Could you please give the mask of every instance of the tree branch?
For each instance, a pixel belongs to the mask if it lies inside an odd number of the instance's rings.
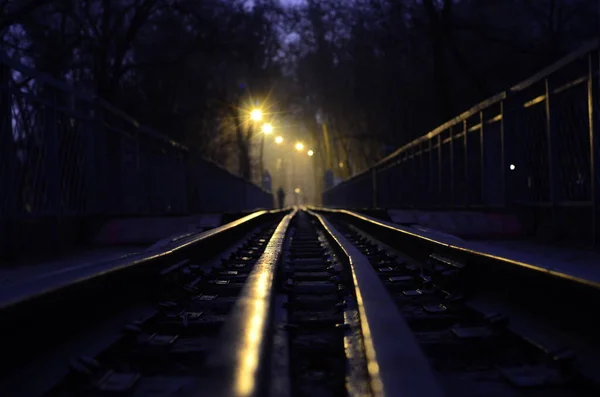
[[[0,20],[0,31],[7,27],[13,24],[28,15],[34,11],[38,8],[47,4],[54,2],[56,0],[32,0],[28,2],[28,3],[9,14],[4,16]]]

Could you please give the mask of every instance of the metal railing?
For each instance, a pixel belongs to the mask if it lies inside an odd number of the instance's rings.
[[[213,163],[202,158],[191,150],[150,129],[139,125],[136,121],[103,101],[75,92],[72,87],[0,54],[0,221],[29,220],[42,217],[155,215],[234,211],[273,207],[273,201],[270,193]]]
[[[515,205],[538,206],[551,208],[575,206],[587,208],[594,220],[594,235],[600,235],[600,159],[599,155],[600,123],[600,49],[599,40],[595,40],[525,81],[481,103],[423,136],[403,146],[368,170],[347,180],[323,193],[324,204],[335,207],[372,208],[376,207],[389,208],[425,207],[449,208],[504,207]]]

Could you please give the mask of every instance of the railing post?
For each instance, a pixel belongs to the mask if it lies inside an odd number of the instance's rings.
[[[419,185],[421,185],[425,176],[426,176],[424,161],[424,151],[425,149],[422,141],[418,143],[418,148],[419,164],[419,174],[420,176]],[[419,193],[418,201],[420,205],[426,201],[426,197],[427,193],[424,189],[418,189]]]
[[[548,78],[544,80],[545,86],[545,94],[546,98],[545,105],[545,115],[548,151],[548,169],[549,191],[549,200],[551,205],[552,217],[553,222],[556,221],[556,209],[559,199],[558,186],[560,182],[558,177],[557,150],[558,145],[556,128],[551,124],[553,123],[552,114],[553,106],[551,97],[552,93],[552,89]]]
[[[509,156],[507,144],[507,138],[510,134],[509,129],[513,126],[510,126],[508,101],[510,100],[508,94],[505,99],[500,102],[501,111],[501,125],[500,129],[501,139],[501,164],[502,170],[501,175],[502,179],[503,201],[503,206],[507,207],[510,203],[514,195],[513,190],[513,185],[509,183],[507,169]],[[484,176],[482,170],[482,186],[484,186]],[[481,166],[483,167],[484,161],[483,152],[482,154],[482,162]]]
[[[59,128],[58,106],[57,99],[57,89],[53,87],[47,86],[50,91],[47,98],[51,104],[45,111],[44,138],[45,157],[44,160],[45,167],[48,210],[51,217],[52,231],[52,237],[55,243],[60,243],[60,233],[59,228],[61,215],[61,161],[59,152],[61,138]]]
[[[1,61],[4,54],[0,52],[0,257],[10,252],[10,242],[14,233],[11,229],[11,215],[15,210],[15,199],[17,194],[17,190],[15,185],[16,151],[14,145],[12,126],[12,105],[10,89],[11,79],[11,68]]]
[[[450,152],[449,156],[450,160],[450,180],[451,184],[450,189],[450,195],[452,206],[456,206],[455,183],[456,176],[454,163],[455,159],[454,146],[454,135],[453,126],[449,126],[449,138]]]
[[[434,159],[432,139],[428,139],[428,144],[429,152],[428,150],[429,172],[429,181],[428,198],[427,202],[428,206],[433,204],[432,197],[436,196],[435,192],[434,179],[435,172],[434,165]]]
[[[97,147],[101,145],[97,141],[100,137],[98,131],[96,131],[95,113],[94,104],[91,102],[86,102],[86,108],[85,120],[81,131],[84,150],[83,162],[85,170],[84,174],[85,198],[86,206],[84,209],[84,215],[97,214],[102,213],[99,206],[104,202],[100,197],[100,193],[105,189],[102,189],[102,180],[99,175],[103,167],[97,162],[101,158],[105,158],[102,156],[97,156]]]
[[[592,234],[593,242],[596,246],[600,241],[600,51],[595,51],[589,54],[588,62],[589,66],[588,77],[588,106],[590,153],[591,196],[592,212]]]
[[[468,141],[468,128],[467,121],[466,118],[463,122],[463,140],[464,162],[464,195],[464,203],[467,208],[470,204],[470,183],[469,163],[470,155]]]
[[[441,206],[442,202],[443,192],[443,164],[442,159],[443,161],[442,150],[442,144],[441,133],[437,135],[438,147],[438,196],[437,194],[438,200],[438,206]]]
[[[412,207],[414,202],[413,196],[414,190],[413,188],[414,184],[414,173],[412,167],[411,150],[413,149],[410,147],[404,152],[406,153],[404,163],[404,169],[405,169],[404,173],[405,177],[404,179],[406,188],[404,196],[406,201],[405,207]]]
[[[378,200],[377,193],[378,195],[377,178],[377,172],[376,167],[371,168],[372,189],[372,208],[377,208],[378,202],[377,198]]]
[[[479,114],[480,130],[479,128],[480,140],[479,154],[480,156],[479,160],[480,162],[480,184],[481,204],[486,206],[487,190],[486,165],[485,151],[485,147],[484,122],[484,118],[483,111],[480,111]],[[502,148],[502,153],[502,169],[504,173],[504,152]],[[504,192],[505,182],[503,173],[502,179],[503,187],[502,193]],[[502,137],[500,142],[503,142]],[[502,133],[502,127],[501,129],[501,135]],[[502,201],[504,202],[504,197]]]
[[[508,206],[522,198],[524,188],[529,170],[526,169],[524,157],[527,153],[523,153],[522,136],[518,131],[517,118],[517,113],[523,111],[523,105],[515,96],[519,94],[510,95],[508,92],[506,97],[501,104],[501,129],[502,175],[504,194],[504,206]],[[514,165],[514,170],[509,166]]]
[[[181,150],[178,151],[177,162],[178,167],[181,174],[181,187],[183,194],[181,198],[180,206],[182,212],[186,214],[190,214],[189,194],[188,173],[187,163],[186,161],[188,153],[189,152]]]

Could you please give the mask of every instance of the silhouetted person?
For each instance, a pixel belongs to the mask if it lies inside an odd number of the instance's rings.
[[[279,208],[282,209],[284,205],[285,196],[285,192],[282,187],[280,187],[277,192],[277,193]]]

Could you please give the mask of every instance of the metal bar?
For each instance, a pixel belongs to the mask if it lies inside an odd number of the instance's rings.
[[[428,141],[429,151],[428,150],[429,169],[429,184],[428,195],[429,197],[433,197],[435,193],[434,184],[434,171],[435,173],[434,166],[434,154],[432,145],[432,141],[430,138]],[[432,203],[428,201],[428,205]]]
[[[483,118],[484,118],[483,112],[480,112],[479,116],[480,120],[480,160],[480,185],[481,203],[486,203],[486,194],[487,188],[486,190],[487,185],[486,174],[485,169],[486,169],[485,165],[485,161],[484,128]]]
[[[587,74],[561,86],[556,88],[553,90],[553,94],[557,94],[584,83],[588,83],[587,82],[589,78]]]
[[[441,202],[441,198],[443,197],[443,190],[442,177],[443,173],[442,158],[442,150],[441,135],[437,135],[438,145],[438,201]]]
[[[377,173],[376,168],[372,168],[371,173],[371,179],[372,185],[371,183],[372,193],[372,208],[377,208],[378,204],[378,190],[377,177]]]
[[[506,120],[507,116],[506,111],[506,100],[504,100],[500,102],[501,120],[500,130],[501,138],[501,177],[502,181],[503,201],[503,205],[507,206],[510,201],[510,196],[507,178],[506,168],[507,164],[506,137]],[[483,164],[483,159],[484,159],[482,154],[482,166]],[[483,172],[482,174],[482,182],[483,180]]]
[[[510,91],[521,91],[547,77],[572,62],[583,57],[588,53],[598,49],[600,45],[600,39],[595,39],[586,43],[577,50],[569,54],[543,70],[524,81],[512,87]]]
[[[480,123],[477,124],[467,129],[465,132],[473,132],[480,129],[483,124],[483,120],[481,119]],[[462,133],[456,136],[458,137],[459,135],[461,136],[464,134]]]
[[[0,257],[10,252],[14,234],[11,227],[11,218],[15,213],[14,209],[17,192],[15,184],[16,152],[14,146],[12,123],[12,95],[5,89],[11,86],[11,69],[6,65],[0,63],[0,105],[0,237]],[[4,53],[0,50],[0,56]]]
[[[55,217],[53,221],[54,232],[52,238],[58,239],[60,235],[58,228],[62,207],[61,202],[61,164],[62,160],[59,153],[60,149],[59,143],[61,142],[60,132],[58,128],[59,122],[58,111],[55,106],[44,109],[45,113],[45,129],[44,133],[45,139],[45,159],[46,175],[48,207]],[[54,105],[57,102],[57,91],[52,88],[50,94]]]
[[[492,124],[498,121],[501,121],[502,119],[502,113],[497,115],[492,118],[488,119],[485,123],[486,124]],[[501,106],[503,102],[501,102],[500,104]]]
[[[452,254],[452,257],[460,257],[461,254],[471,258],[465,262],[471,263],[486,260],[499,264],[515,266],[544,274],[553,278],[570,282],[581,287],[590,287],[595,290],[600,290],[600,282],[592,279],[585,279],[580,276],[545,267],[544,258],[536,255],[528,255],[526,259],[519,259],[520,253],[509,251],[489,245],[446,238],[442,236],[431,237],[415,229],[404,227],[366,215],[346,210],[335,210],[318,208],[314,210],[324,213],[340,214],[347,218],[352,219],[353,223],[358,222],[359,227],[364,230],[369,230],[363,226],[385,229],[397,244],[398,237],[406,237],[408,242],[414,243],[407,246],[418,246],[417,242],[427,246],[426,252],[436,252],[441,249]],[[506,255],[512,252],[515,255]]]
[[[463,139],[464,153],[464,168],[465,166],[464,175],[465,180],[464,185],[464,195],[465,205],[468,206],[470,202],[470,186],[469,179],[470,181],[469,166],[469,149],[468,142],[467,123],[466,119],[463,123],[463,135],[464,135]]]
[[[279,224],[267,245],[264,252],[253,268],[237,300],[227,321],[224,325],[219,342],[206,360],[206,365],[202,372],[206,375],[206,385],[203,384],[197,395],[205,395],[205,390],[210,390],[210,396],[247,397],[264,395],[264,386],[261,377],[265,374],[267,350],[269,344],[270,319],[272,315],[273,291],[273,285],[283,245],[290,222],[298,210],[294,210],[291,214],[287,214]]]
[[[424,144],[422,141],[419,145],[418,158],[419,156],[419,167],[420,173],[422,178],[425,171],[424,158],[424,151],[425,149],[423,148]],[[423,189],[418,189],[420,195],[419,200],[420,204],[421,203],[425,202],[427,192]],[[419,186],[421,186],[422,181],[419,181]]]
[[[547,95],[540,95],[528,101],[523,104],[523,107],[526,108],[530,107],[545,101],[547,97]]]
[[[397,306],[389,294],[366,256],[353,245],[323,216],[312,212],[332,238],[344,255],[351,268],[354,284],[354,290],[357,302],[368,371],[373,397],[393,396],[404,397],[442,397],[444,394],[428,361],[411,330],[398,311]]]
[[[589,71],[588,78],[588,112],[590,156],[591,194],[592,214],[592,239],[594,244],[600,243],[600,141],[600,74],[600,67],[600,50],[589,55],[588,62]]]
[[[451,191],[450,196],[452,205],[456,205],[456,193],[455,186],[456,182],[455,163],[454,143],[453,134],[453,127],[450,127],[449,129],[450,139],[450,143],[449,141],[450,149],[449,147],[450,153],[449,157],[450,159],[450,175],[451,185],[450,187]]]
[[[549,198],[550,202],[554,204],[559,200],[558,193],[558,182],[559,184],[557,168],[558,167],[557,160],[557,153],[556,149],[558,144],[556,134],[556,130],[552,124],[552,104],[551,89],[549,79],[545,79],[545,85],[546,99],[545,106],[546,128],[548,152],[548,162]],[[553,219],[556,220],[556,215],[553,207],[552,214]]]

